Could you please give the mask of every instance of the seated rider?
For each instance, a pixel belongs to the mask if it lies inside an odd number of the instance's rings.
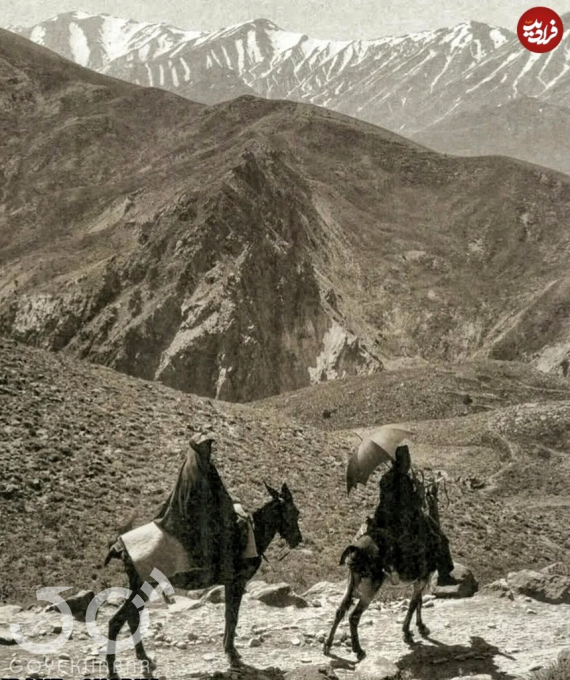
[[[243,520],[236,513],[233,500],[227,491],[211,458],[213,438],[205,433],[190,439],[190,446],[180,470],[172,492],[154,519],[155,523],[177,538],[201,567],[215,578],[232,575],[234,567],[234,561],[242,552],[248,537],[244,533]]]
[[[376,510],[373,523],[376,529],[381,531],[391,547],[387,560],[403,578],[412,578],[422,567],[422,561],[426,556],[425,546],[428,545],[428,558],[432,563],[426,566],[438,569],[438,585],[449,585],[457,583],[451,575],[454,567],[449,548],[449,542],[438,523],[423,511],[423,500],[414,480],[410,474],[411,462],[410,452],[407,446],[398,446],[395,455],[395,460],[391,468],[380,480],[380,502]]]

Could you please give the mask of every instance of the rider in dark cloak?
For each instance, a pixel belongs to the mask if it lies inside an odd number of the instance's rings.
[[[211,458],[213,438],[203,434],[190,440],[190,448],[181,467],[173,490],[154,519],[155,523],[174,536],[184,545],[190,556],[203,569],[218,577],[222,573],[230,573],[236,556],[240,554],[240,531],[237,523],[238,517],[234,509],[234,504]]]
[[[374,531],[380,531],[385,543],[390,546],[389,562],[403,579],[412,578],[424,568],[438,570],[438,585],[449,585],[457,583],[451,574],[454,568],[447,538],[438,523],[424,511],[424,502],[416,481],[410,474],[411,464],[410,452],[407,446],[399,446],[395,453],[395,459],[391,469],[380,479],[380,501],[373,520]],[[427,555],[428,565],[422,564]]]

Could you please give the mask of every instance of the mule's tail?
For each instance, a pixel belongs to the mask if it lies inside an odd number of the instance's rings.
[[[354,554],[359,552],[359,548],[354,545],[348,545],[345,549],[341,555],[339,565],[340,566],[344,565],[348,558],[349,560],[349,565],[352,560],[351,559],[354,555]]]
[[[349,545],[344,550],[341,555],[339,565],[346,565],[349,569],[362,577],[369,576],[380,579],[383,572],[384,562],[384,557],[374,539],[370,535],[365,534]]]

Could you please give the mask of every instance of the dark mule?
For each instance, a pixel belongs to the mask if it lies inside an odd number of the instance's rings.
[[[193,589],[207,588],[216,585],[225,585],[225,619],[224,650],[232,666],[241,665],[240,656],[235,646],[235,633],[238,621],[239,610],[246,584],[258,570],[263,555],[276,535],[280,535],[292,549],[301,543],[302,537],[298,524],[299,512],[288,487],[284,483],[280,492],[265,485],[273,499],[253,513],[254,532],[258,557],[244,559],[237,554],[233,558],[233,568],[221,573],[218,578],[212,577],[206,572],[184,574],[183,583],[174,577],[169,580],[173,585]],[[143,581],[119,540],[111,549],[105,561],[105,565],[114,557],[120,558],[123,562],[132,594],[110,619],[108,639],[115,642],[122,627],[127,623],[133,635],[138,630],[140,623],[140,612],[136,605],[137,594],[146,602],[149,598],[141,588]],[[137,659],[146,662],[150,671],[156,666],[148,656],[141,640],[135,646]],[[107,660],[110,678],[119,678],[115,670],[115,655],[114,647],[107,652]]]
[[[386,579],[390,577],[391,567],[387,562],[388,546],[382,533],[375,531],[369,519],[367,531],[344,550],[340,559],[341,565],[346,563],[349,569],[347,587],[324,646],[324,654],[329,655],[338,626],[351,607],[357,591],[360,598],[349,617],[352,650],[360,661],[367,655],[359,643],[358,626],[362,616]],[[436,559],[433,548],[427,541],[422,541],[419,557],[400,577],[399,583],[413,583],[413,592],[403,626],[404,641],[410,645],[413,641],[413,636],[410,630],[410,625],[414,612],[416,613],[416,624],[421,635],[425,637],[429,635],[429,630],[421,620],[422,596],[436,570]],[[439,521],[437,502],[438,484],[434,481],[426,491],[426,503],[431,521]]]

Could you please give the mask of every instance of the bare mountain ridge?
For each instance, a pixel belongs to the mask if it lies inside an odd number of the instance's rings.
[[[500,342],[501,358],[534,360],[556,344],[557,362],[569,332],[565,316],[555,315],[556,334],[533,331],[532,345],[503,343],[508,336],[536,323],[528,313],[539,290],[548,297],[567,286],[570,202],[570,180],[561,175],[503,158],[460,159],[442,156],[376,127],[311,106],[245,97],[209,108],[156,89],[146,89],[111,80],[61,60],[59,86],[51,79],[49,93],[33,63],[43,49],[8,33],[0,43],[2,63],[11,64],[10,40],[17,46],[19,72],[33,96],[44,98],[33,106],[16,98],[4,122],[12,133],[2,151],[0,320],[2,332],[29,343],[60,350],[194,393],[241,401],[269,396],[325,379],[380,370],[384,360],[402,356],[450,360],[491,353]],[[1,90],[9,98],[20,82],[5,81]]]
[[[235,130],[236,109],[212,111],[172,95],[112,81],[95,95],[87,86],[92,73],[62,60],[61,88],[52,87],[52,97],[34,107],[15,105],[5,119],[13,134],[3,156],[3,329],[19,337],[56,349],[65,348],[143,377],[158,378],[183,389],[237,399],[276,392],[310,382],[309,366],[313,365],[316,379],[329,370],[368,371],[381,366],[361,345],[359,338],[336,323],[333,365],[316,361],[322,353],[322,340],[331,325],[320,296],[320,286],[306,252],[303,220],[317,219],[303,192],[304,181],[280,159],[280,153],[258,142],[255,129]],[[42,74],[34,71],[35,59],[44,50],[8,33],[2,56],[8,64],[9,40],[30,49],[29,60],[17,59],[19,72],[31,89]],[[253,102],[244,110],[252,127],[269,111]],[[43,190],[27,195],[30,180]]]
[[[569,36],[551,53],[536,55],[522,48],[514,32],[472,21],[448,28],[376,40],[330,41],[282,30],[272,22],[260,19],[211,32],[185,31],[163,24],[139,23],[106,15],[66,13],[30,28],[12,27],[18,32],[83,65],[141,85],[161,87],[195,100],[210,104],[244,94],[316,104],[391,129],[447,153],[508,155],[570,173],[567,157],[558,147],[559,135],[546,125],[537,124],[536,117],[524,105],[518,108],[518,124],[513,127],[500,118],[505,106],[530,97],[545,105],[570,108],[570,78],[565,67]],[[465,122],[465,117],[485,121],[490,128],[498,124],[489,137]],[[564,121],[556,125],[563,139],[568,137]],[[562,16],[566,25],[570,19],[570,14]],[[524,138],[532,138],[532,144],[524,144]]]

